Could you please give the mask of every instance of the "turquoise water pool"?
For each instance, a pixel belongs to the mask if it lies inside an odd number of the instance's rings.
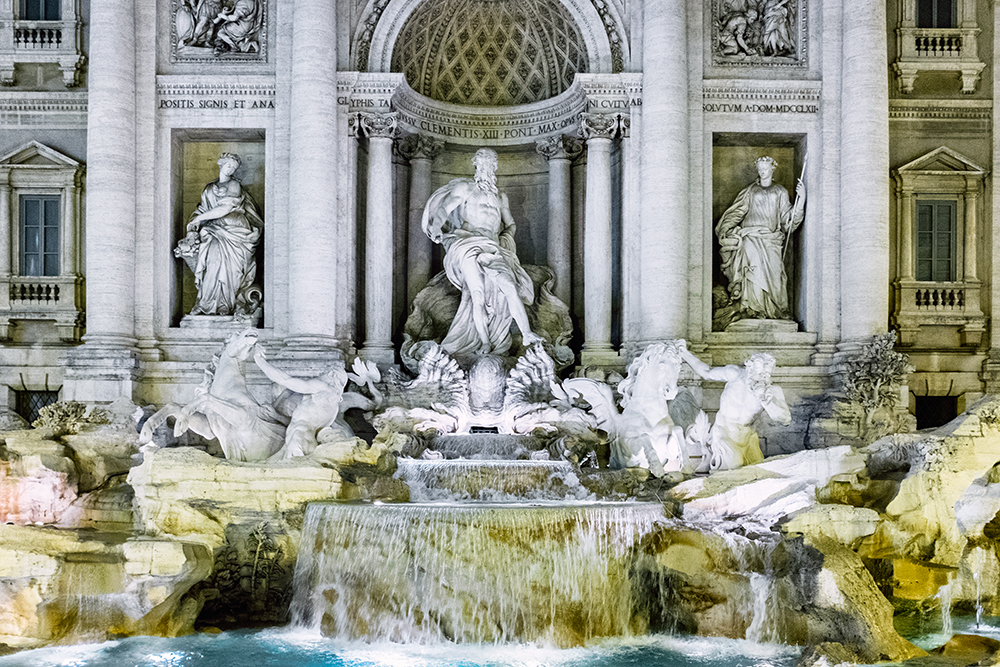
[[[345,644],[281,630],[227,632],[217,635],[199,634],[173,639],[137,637],[97,644],[43,648],[0,658],[0,667],[413,667],[616,667],[639,666],[714,667],[793,667],[802,649],[795,647],[756,644],[741,640],[654,635],[637,639],[608,641],[588,648],[566,649],[549,649],[525,645],[445,645],[423,646],[392,644]]]

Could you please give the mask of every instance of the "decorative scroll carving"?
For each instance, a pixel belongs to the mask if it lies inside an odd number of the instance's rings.
[[[714,0],[712,7],[712,46],[713,64],[721,66],[756,66],[760,67],[793,66],[802,67],[806,65],[807,41],[806,21],[807,17],[806,4],[803,0]]]
[[[262,61],[266,59],[267,0],[235,0],[227,3],[220,0],[172,0],[172,40],[171,61],[176,62],[189,62]]]
[[[580,115],[581,121],[581,133],[587,140],[600,138],[607,139],[612,139],[615,135],[618,129],[619,122],[618,115],[614,114],[584,113]]]
[[[360,32],[355,39],[357,46],[356,69],[359,71],[367,71],[371,43],[375,28],[390,0],[377,0],[372,6],[361,25]]]
[[[619,31],[617,23],[611,13],[609,3],[605,0],[593,0],[593,4],[601,19],[610,45],[612,57],[612,73],[619,73],[623,72],[625,68],[625,60],[623,46],[625,40]]]
[[[571,160],[575,158],[582,152],[583,148],[582,143],[576,138],[565,135],[558,135],[545,138],[536,142],[536,152],[544,156],[547,160],[558,159],[566,159]]]
[[[359,112],[360,126],[366,136],[370,137],[395,138],[398,121],[398,116],[395,112],[383,113],[375,113]]]
[[[432,160],[440,154],[444,147],[444,142],[429,136],[420,134],[411,134],[404,137],[398,145],[398,153],[408,160],[416,160],[421,159]]]

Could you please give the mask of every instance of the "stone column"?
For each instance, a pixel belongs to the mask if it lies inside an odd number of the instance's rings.
[[[0,174],[0,310],[9,307],[9,295],[10,291],[8,287],[11,274],[11,250],[12,208],[11,189],[9,183],[9,170],[2,170]],[[0,338],[6,338],[6,331],[0,332]]]
[[[444,142],[425,135],[414,134],[406,136],[399,145],[399,151],[410,163],[410,179],[408,213],[407,250],[407,310],[411,307],[415,297],[427,284],[431,277],[431,263],[433,244],[423,231],[421,224],[423,210],[431,193],[431,169],[434,160],[444,147]]]
[[[91,6],[88,87],[87,175],[87,233],[86,238],[87,274],[87,342],[115,347],[134,347],[136,158],[135,148],[136,112],[135,0],[104,0]]]
[[[581,115],[581,129],[587,145],[586,195],[584,223],[584,345],[581,357],[582,365],[599,364],[610,361],[615,356],[611,346],[612,294],[612,263],[609,256],[612,248],[612,202],[610,153],[612,141],[617,125],[617,115],[586,113]]]
[[[977,271],[977,254],[978,250],[977,235],[978,179],[971,177],[967,181],[967,186],[965,194],[964,221],[965,240],[964,245],[964,282],[978,282]]]
[[[902,209],[899,213],[900,226],[899,259],[899,280],[904,281],[914,281],[914,261],[913,228],[914,222],[913,217],[914,213],[913,190],[906,188],[902,190]]]
[[[369,139],[365,240],[365,342],[361,354],[365,359],[374,361],[382,368],[392,365],[394,358],[392,342],[393,224],[392,205],[392,149],[397,123],[396,113],[360,113],[361,129]]]
[[[642,102],[641,183],[639,269],[641,273],[639,340],[639,344],[655,340],[687,337],[689,268],[692,264],[689,242],[688,186],[689,174],[688,50],[686,0],[646,0],[642,5],[644,38],[642,48]]]
[[[571,304],[572,275],[571,220],[572,207],[571,168],[572,160],[583,150],[580,141],[564,135],[550,137],[536,142],[536,151],[547,159],[549,168],[547,262],[555,275],[554,295],[568,305]]]
[[[843,15],[842,91],[841,108],[841,210],[840,220],[841,347],[845,352],[887,328],[889,271],[889,163],[888,80],[884,67],[876,67],[872,63],[884,63],[886,55],[886,3],[857,3]]]
[[[63,219],[61,227],[63,233],[61,241],[60,274],[64,276],[76,276],[78,272],[77,251],[77,199],[79,195],[78,176],[75,172],[63,189],[62,194],[62,215]]]
[[[285,343],[301,349],[311,347],[320,358],[331,355],[329,348],[338,344],[336,333],[338,223],[338,178],[339,150],[337,112],[337,25],[335,4],[324,0],[294,0],[292,21],[291,86],[289,99],[290,133],[288,252],[288,336]]]

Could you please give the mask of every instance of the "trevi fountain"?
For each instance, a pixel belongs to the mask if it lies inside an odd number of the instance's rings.
[[[176,252],[197,276],[196,315],[229,315],[232,331],[213,357],[192,401],[140,408],[126,398],[101,406],[63,401],[42,409],[34,428],[17,428],[10,417],[3,433],[0,638],[9,653],[0,664],[132,665],[303,664],[619,664],[806,665],[908,661],[959,664],[1000,658],[999,598],[1000,400],[988,396],[944,427],[911,434],[898,402],[908,360],[893,349],[895,334],[876,336],[849,361],[831,411],[810,416],[808,427],[828,434],[824,445],[764,458],[759,432],[778,433],[793,421],[783,390],[773,381],[774,355],[754,352],[741,364],[709,367],[679,339],[649,344],[618,374],[572,375],[568,306],[552,293],[553,271],[519,262],[508,196],[497,188],[498,153],[485,147],[474,154],[471,178],[456,178],[431,194],[421,214],[422,231],[444,250],[443,270],[415,296],[397,366],[382,368],[361,356],[311,377],[294,376],[268,357],[255,328],[254,253],[262,224],[256,205],[233,177],[241,157],[225,152]],[[802,220],[807,194],[801,179],[794,198],[770,180],[776,161],[761,157],[758,180],[739,195],[717,226],[731,286],[719,315],[729,321],[787,317],[788,297],[780,250]],[[692,388],[697,377],[722,385],[711,417]],[[271,388],[255,393],[246,379],[251,368],[267,377]]]

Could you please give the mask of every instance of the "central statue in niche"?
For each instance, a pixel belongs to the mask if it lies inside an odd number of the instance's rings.
[[[461,301],[447,334],[440,344],[449,354],[462,356],[476,353],[504,355],[512,345],[511,322],[517,323],[525,348],[544,339],[531,331],[525,306],[534,302],[533,282],[517,259],[514,237],[516,226],[511,214],[507,195],[499,192],[496,182],[498,159],[496,152],[483,147],[474,155],[475,179],[460,178],[453,180],[432,194],[425,207],[422,219],[422,229],[432,241],[445,247],[444,268],[449,281],[461,291]]]

